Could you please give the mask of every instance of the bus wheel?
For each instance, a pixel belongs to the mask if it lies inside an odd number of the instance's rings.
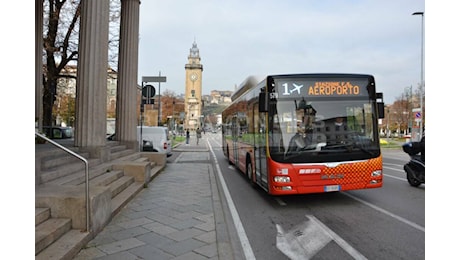
[[[233,163],[231,162],[229,150],[228,146],[226,147],[227,157],[229,165],[233,165]]]
[[[254,188],[255,184],[255,183],[253,179],[253,169],[251,161],[250,163],[250,158],[247,158],[246,163],[246,174],[248,179],[250,183]]]

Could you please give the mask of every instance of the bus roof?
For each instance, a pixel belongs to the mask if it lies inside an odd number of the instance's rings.
[[[233,102],[235,100],[243,94],[248,90],[251,89],[264,79],[266,77],[260,76],[256,76],[252,75],[248,77],[247,77],[239,86],[238,88],[232,96],[231,98]]]

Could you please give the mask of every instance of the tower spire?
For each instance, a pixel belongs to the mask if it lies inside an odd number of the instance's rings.
[[[192,48],[190,50],[190,55],[189,55],[190,57],[199,58],[199,50],[197,46],[197,44],[195,38],[194,41],[192,45]]]

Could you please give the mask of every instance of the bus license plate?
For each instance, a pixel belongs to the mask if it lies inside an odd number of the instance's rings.
[[[324,191],[327,192],[340,191],[340,185],[329,185],[331,186],[326,186],[324,187]]]

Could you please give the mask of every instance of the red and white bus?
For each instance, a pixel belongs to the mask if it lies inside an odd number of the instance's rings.
[[[378,133],[378,119],[383,117],[383,93],[377,93],[373,75],[353,74],[292,74],[290,75],[269,75],[259,82],[255,77],[250,77],[244,81],[233,95],[231,104],[222,113],[222,129],[223,151],[229,162],[246,175],[250,183],[261,187],[270,194],[277,195],[317,193],[383,187],[382,158]]]

